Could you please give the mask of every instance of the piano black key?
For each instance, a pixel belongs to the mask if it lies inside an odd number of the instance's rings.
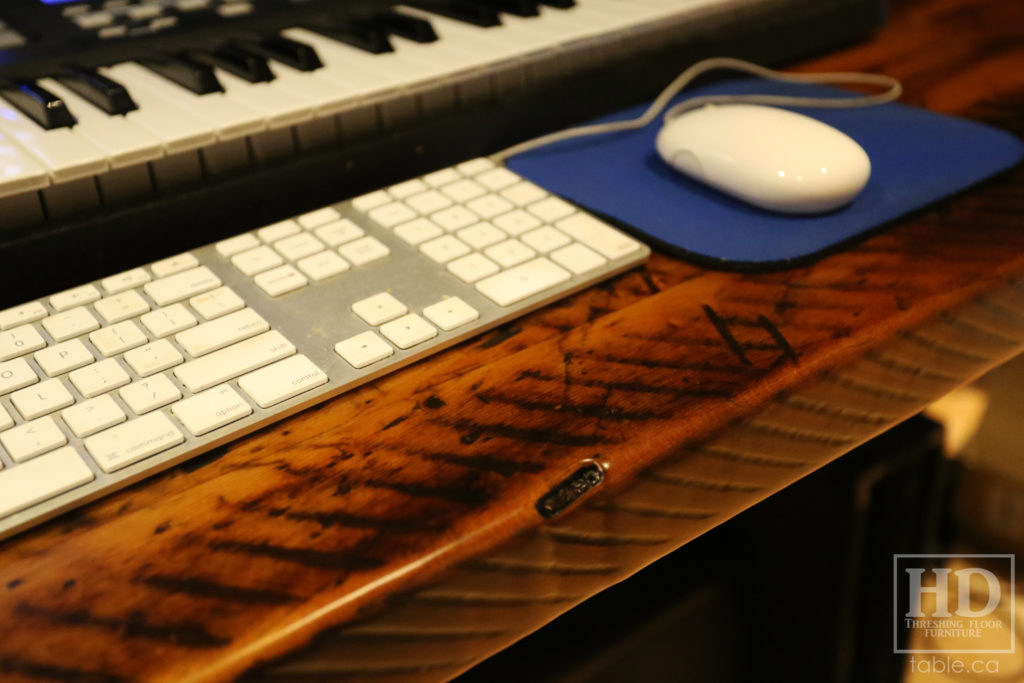
[[[539,12],[536,0],[478,0],[478,2],[490,6],[499,11],[523,17],[531,17],[538,16]]]
[[[231,43],[251,53],[256,54],[268,59],[272,59],[302,71],[311,71],[324,67],[314,48],[307,44],[278,35],[271,34],[263,36],[249,36],[233,39]]]
[[[173,82],[197,94],[201,95],[224,91],[223,87],[217,79],[212,68],[207,65],[197,63],[183,57],[163,54],[146,56],[138,59],[138,63]]]
[[[346,17],[342,18],[333,18],[329,21],[308,25],[307,28],[337,40],[374,54],[379,54],[394,51],[385,30],[366,20]]]
[[[538,0],[538,3],[552,7],[562,9],[568,9],[575,6],[575,0]]]
[[[31,82],[25,81],[8,81],[0,83],[0,94],[15,107],[44,128],[49,130],[64,127],[72,127],[77,122],[62,99]]]
[[[253,83],[274,81],[274,74],[270,69],[265,58],[237,46],[228,44],[212,50],[186,50],[185,56],[192,61],[211,67],[217,67]]]
[[[470,0],[410,0],[409,5],[427,11],[482,27],[500,26],[501,22],[498,13],[493,7]]]
[[[125,87],[93,70],[73,66],[69,66],[53,77],[71,90],[110,115],[123,115],[138,108]]]
[[[375,14],[371,20],[391,33],[410,40],[421,43],[435,42],[438,38],[436,33],[428,21],[417,17],[413,17],[395,12],[389,11]]]

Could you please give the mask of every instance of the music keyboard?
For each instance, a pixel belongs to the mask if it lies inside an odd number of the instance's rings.
[[[399,127],[496,96],[531,89],[665,43],[705,15],[734,13],[755,4],[754,0],[580,0],[567,8],[538,4],[534,17],[499,12],[497,25],[485,26],[443,15],[445,3],[391,7],[389,16],[422,21],[437,39],[420,43],[378,21],[376,27],[393,49],[377,53],[333,37],[312,19],[260,35],[264,38],[287,38],[314,53],[322,65],[307,71],[233,44],[232,49],[262,64],[265,80],[253,81],[224,61],[201,62],[243,32],[226,31],[220,44],[180,58],[182,68],[208,72],[220,90],[197,95],[141,57],[98,66],[94,73],[121,85],[138,109],[112,115],[72,90],[59,72],[40,79],[18,79],[0,93],[0,221],[3,228],[34,224],[202,179]],[[61,103],[70,115],[65,124],[40,122],[14,97],[31,84]],[[52,102],[39,102],[38,95],[30,104],[52,111]]]

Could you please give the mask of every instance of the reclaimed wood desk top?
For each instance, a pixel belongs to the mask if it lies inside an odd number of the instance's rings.
[[[554,617],[906,417],[950,389],[1013,356],[1024,347],[1024,170],[1019,168],[898,222],[897,226],[810,267],[763,275],[710,272],[658,254],[634,271],[0,544],[0,681],[99,681],[328,680],[425,681],[449,678]],[[1024,3],[1001,0],[894,0],[890,22],[872,41],[798,67],[802,70],[878,70],[902,79],[908,103],[988,122],[1024,136]],[[586,461],[602,464],[605,480],[566,513],[545,522],[535,508],[537,500]]]

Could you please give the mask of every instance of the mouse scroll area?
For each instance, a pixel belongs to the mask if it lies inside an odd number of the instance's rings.
[[[840,131],[813,118],[782,109],[757,105],[710,105],[684,113],[666,123],[658,134],[656,145],[660,158],[677,171],[750,204],[772,211],[797,214],[823,213],[837,209],[851,202],[862,190],[870,177],[871,165],[866,153],[857,142]]]

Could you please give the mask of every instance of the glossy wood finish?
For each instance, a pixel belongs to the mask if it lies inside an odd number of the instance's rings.
[[[213,681],[246,675],[255,680],[440,680],[459,671],[912,413],[950,388],[1017,353],[1024,347],[1024,175],[1019,169],[900,222],[896,227],[811,267],[764,275],[717,274],[657,255],[639,269],[69,515],[0,545],[0,679],[15,681]],[[876,69],[904,79],[909,103],[987,121],[1024,136],[1024,4],[1002,0],[915,0],[895,3],[891,24],[872,42],[805,65],[801,69]],[[538,499],[586,460],[604,463],[606,481],[571,511],[546,523],[533,507]]]

